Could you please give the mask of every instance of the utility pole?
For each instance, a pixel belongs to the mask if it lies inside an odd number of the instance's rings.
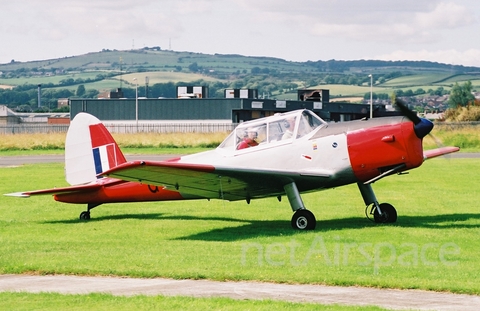
[[[38,90],[37,88],[38,96],[38,108],[42,107],[41,106],[41,84],[38,84]]]
[[[371,81],[370,82],[370,119],[374,118],[373,117],[373,76],[371,73],[369,76]]]
[[[145,86],[146,86],[145,90],[146,88],[145,93],[145,97],[148,98],[148,92],[149,82],[149,78],[147,75],[145,78]]]

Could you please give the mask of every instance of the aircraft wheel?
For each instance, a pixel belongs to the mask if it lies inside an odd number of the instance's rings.
[[[90,218],[90,212],[86,211],[83,211],[80,215],[80,219],[83,220],[89,220]]]
[[[303,230],[311,230],[315,229],[316,225],[316,220],[314,214],[308,210],[304,209],[300,209],[296,211],[292,217],[291,224],[294,229]]]
[[[374,219],[376,223],[392,223],[396,222],[397,218],[397,214],[396,210],[391,204],[387,203],[383,203],[379,205],[382,212],[382,215],[380,216],[377,210],[378,209],[375,209],[374,214]]]

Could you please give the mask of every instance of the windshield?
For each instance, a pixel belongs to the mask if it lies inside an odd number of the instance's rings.
[[[284,142],[289,142],[306,135],[310,133],[315,129],[325,124],[325,122],[312,112],[308,110],[298,110],[290,112],[283,113],[260,119],[245,122],[240,124],[224,141],[218,148],[229,148],[239,150],[269,144]]]

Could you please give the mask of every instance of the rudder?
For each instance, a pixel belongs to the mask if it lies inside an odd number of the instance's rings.
[[[98,118],[86,113],[78,113],[72,121],[66,136],[65,153],[65,173],[67,182],[72,185],[76,185],[88,183],[97,179],[97,175],[127,161],[112,136]]]

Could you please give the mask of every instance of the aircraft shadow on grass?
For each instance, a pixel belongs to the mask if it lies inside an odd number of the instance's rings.
[[[203,217],[184,215],[171,215],[159,213],[154,213],[150,214],[129,214],[100,216],[90,220],[88,222],[93,222],[132,219],[145,220],[174,220],[182,222],[195,221],[222,221],[226,222],[243,223],[240,225],[232,227],[219,228],[204,232],[198,233],[193,235],[177,238],[177,240],[229,241],[234,241],[247,239],[262,236],[285,236],[298,234],[299,230],[292,230],[287,221],[281,220],[249,220],[224,217]],[[390,226],[406,228],[459,229],[469,229],[480,228],[480,223],[467,223],[471,220],[475,221],[480,219],[480,214],[464,213],[458,214],[429,215],[421,216],[403,216],[394,224],[377,224],[360,217],[353,217],[338,219],[318,220],[316,230],[310,233],[317,233],[336,230],[369,228],[379,226]],[[57,223],[70,224],[84,223],[85,221],[74,219],[69,220],[61,220],[42,222],[44,223],[53,224]],[[178,230],[181,230],[182,224],[179,223]]]

